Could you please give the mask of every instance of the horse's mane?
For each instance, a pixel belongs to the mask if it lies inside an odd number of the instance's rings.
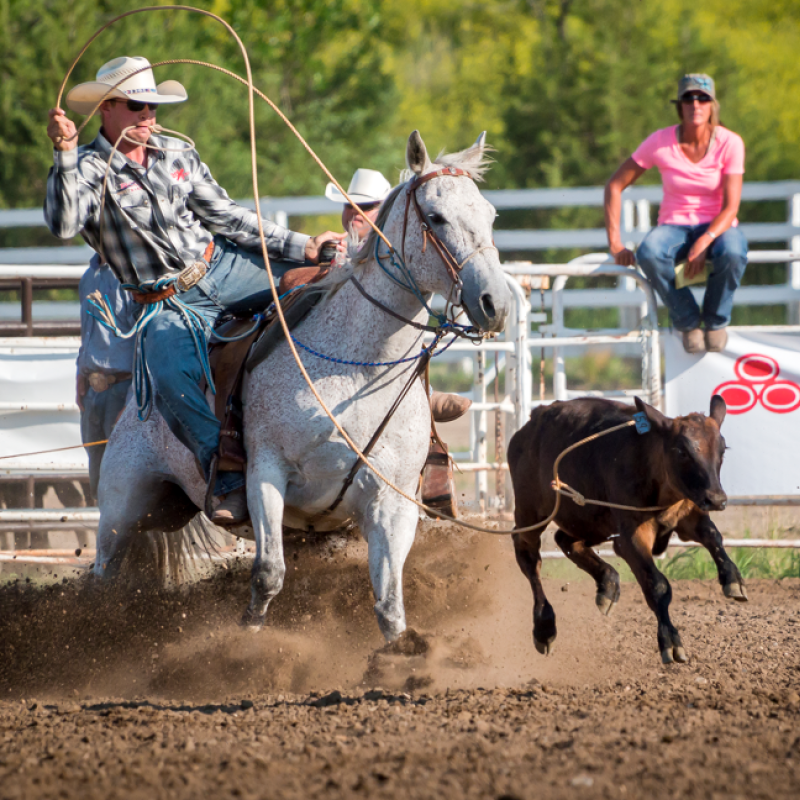
[[[346,263],[340,268],[334,270],[316,285],[320,288],[327,290],[327,296],[333,294],[354,275],[358,276],[363,271],[365,263],[374,254],[378,234],[372,229],[361,245],[352,239],[348,240],[348,251]],[[494,161],[486,154],[493,149],[476,143],[467,148],[454,153],[447,153],[443,149],[425,172],[429,172],[438,167],[450,167],[464,170],[475,182],[483,182],[485,173]],[[403,169],[400,174],[400,183],[392,189],[382,203],[375,221],[376,226],[382,230],[397,197],[400,192],[415,175],[410,169]]]

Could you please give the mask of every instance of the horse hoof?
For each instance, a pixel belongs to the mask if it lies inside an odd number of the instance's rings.
[[[733,599],[739,602],[746,602],[748,598],[746,590],[743,584],[737,582],[728,584],[723,587],[724,596],[730,599]]]
[[[534,644],[537,651],[541,654],[546,656],[552,654],[554,647],[555,636],[546,641],[539,641],[534,635]]]
[[[239,623],[241,627],[250,632],[255,633],[259,632],[263,628],[265,621],[265,616],[259,616],[250,612],[248,608],[244,613]]]
[[[610,616],[616,606],[616,601],[600,593],[596,594],[596,605],[601,614],[605,616]]]
[[[670,664],[674,662],[683,663],[688,663],[688,658],[684,649],[682,646],[669,647],[669,646],[660,652],[663,664]]]

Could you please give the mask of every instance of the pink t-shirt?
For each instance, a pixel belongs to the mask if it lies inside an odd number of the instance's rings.
[[[677,125],[654,132],[637,148],[632,157],[637,164],[646,170],[656,165],[661,173],[663,189],[663,200],[659,210],[658,224],[695,225],[711,222],[721,211],[723,203],[723,175],[744,173],[744,143],[739,135],[721,126],[716,126],[716,136],[707,153],[699,163],[693,164],[682,151],[677,141]],[[731,225],[739,224],[736,218]]]

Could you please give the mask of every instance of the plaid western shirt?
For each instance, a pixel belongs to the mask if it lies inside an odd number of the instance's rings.
[[[54,151],[55,165],[49,172],[44,210],[47,226],[56,237],[68,239],[80,233],[89,245],[104,256],[121,282],[139,285],[144,282],[175,274],[202,256],[213,235],[220,234],[248,250],[261,252],[256,213],[234,203],[217,183],[194,149],[185,149],[186,143],[172,137],[152,136],[150,141],[156,146],[170,149],[150,151],[146,169],[117,151],[111,158],[112,146],[100,132],[92,143],[66,151]],[[305,261],[305,248],[308,237],[264,220],[264,231],[270,257],[300,262]],[[110,156],[111,161],[104,205],[102,238],[100,242],[100,206],[104,176]]]

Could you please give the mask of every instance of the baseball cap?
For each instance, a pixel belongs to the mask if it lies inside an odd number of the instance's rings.
[[[686,94],[693,91],[697,91],[702,92],[710,96],[712,100],[716,100],[715,91],[715,85],[713,79],[706,74],[692,73],[683,76],[678,83],[678,94],[677,92],[678,102]]]

